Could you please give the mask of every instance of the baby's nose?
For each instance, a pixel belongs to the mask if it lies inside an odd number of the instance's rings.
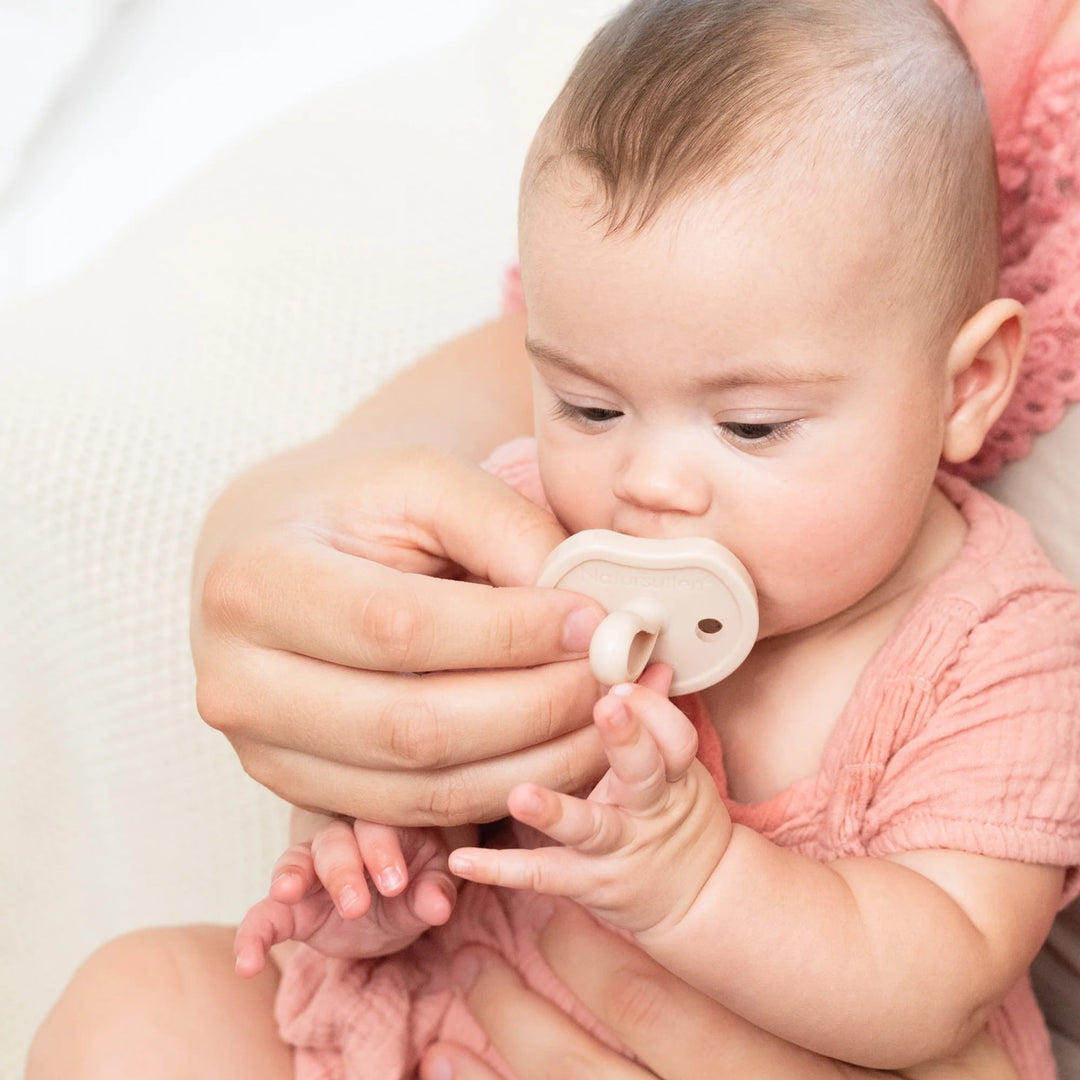
[[[667,447],[659,448],[653,444],[645,443],[635,449],[618,476],[615,493],[620,500],[652,513],[676,513],[681,515],[702,516],[710,509],[712,498],[712,488],[698,454],[689,446]]]

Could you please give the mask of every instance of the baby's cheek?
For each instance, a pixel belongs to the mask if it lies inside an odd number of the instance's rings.
[[[573,533],[592,528],[610,528],[610,513],[606,513],[604,508],[610,497],[610,492],[606,495],[596,489],[583,467],[573,468],[555,467],[546,472],[542,468],[541,477],[546,495],[557,518],[568,532]]]

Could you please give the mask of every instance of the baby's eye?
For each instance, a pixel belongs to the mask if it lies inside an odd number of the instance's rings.
[[[794,420],[771,423],[735,422],[724,422],[719,425],[725,436],[736,444],[763,446],[783,440],[793,434],[800,421]]]
[[[559,398],[553,408],[553,414],[557,417],[571,420],[587,425],[599,425],[622,416],[621,412],[617,410],[574,405]]]
[[[723,427],[738,438],[747,441],[759,441],[768,439],[774,436],[776,429],[781,425],[758,423],[725,423]]]

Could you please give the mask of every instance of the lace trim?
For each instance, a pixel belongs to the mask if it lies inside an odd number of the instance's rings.
[[[1030,315],[1031,338],[1015,394],[975,459],[951,470],[971,480],[984,480],[996,474],[1004,464],[1028,454],[1033,436],[1057,425],[1069,403],[1080,401],[1080,56],[1045,65],[1035,74],[1035,89],[1016,128],[998,143],[1003,212],[1002,293],[1025,303]]]

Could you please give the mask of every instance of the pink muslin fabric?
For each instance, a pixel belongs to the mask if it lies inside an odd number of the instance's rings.
[[[733,817],[777,843],[823,861],[848,856],[881,857],[912,849],[945,848],[1069,868],[1062,905],[1080,891],[1080,613],[1080,596],[1051,568],[1023,520],[959,478],[942,475],[938,482],[968,520],[969,534],[961,554],[926,591],[865,669],[829,740],[819,771],[763,803],[747,805],[727,799],[722,748],[698,698],[679,699],[699,731],[699,755],[714,777]],[[465,943],[483,943],[505,956],[527,982],[613,1046],[619,1046],[560,984],[539,955],[530,895],[466,884],[449,925],[431,931],[407,951],[377,960],[331,960],[303,946],[285,967],[276,1005],[282,1037],[294,1046],[299,1080],[404,1080],[415,1076],[420,1055],[436,1038],[451,1038],[485,1054],[497,1071],[505,1068],[465,1008],[449,974],[454,953]],[[1013,1057],[1023,1080],[1051,1080],[1055,1075],[1046,1029],[1026,978],[1016,985],[991,1022],[991,1031]],[[543,504],[533,439],[502,446],[488,462],[491,469]],[[514,824],[504,843],[539,842]]]
[[[1016,298],[1028,308],[1031,335],[1019,382],[1009,405],[989,435],[978,456],[955,471],[973,480],[988,479],[1009,462],[1027,455],[1034,436],[1055,427],[1069,404],[1080,401],[1080,72],[1080,39],[1056,47],[1052,43],[1066,14],[1076,6],[1069,0],[1037,0],[1029,4],[1009,3],[1003,14],[985,0],[938,0],[946,14],[969,30],[966,38],[986,88],[995,130],[1002,201],[1002,294]]]

